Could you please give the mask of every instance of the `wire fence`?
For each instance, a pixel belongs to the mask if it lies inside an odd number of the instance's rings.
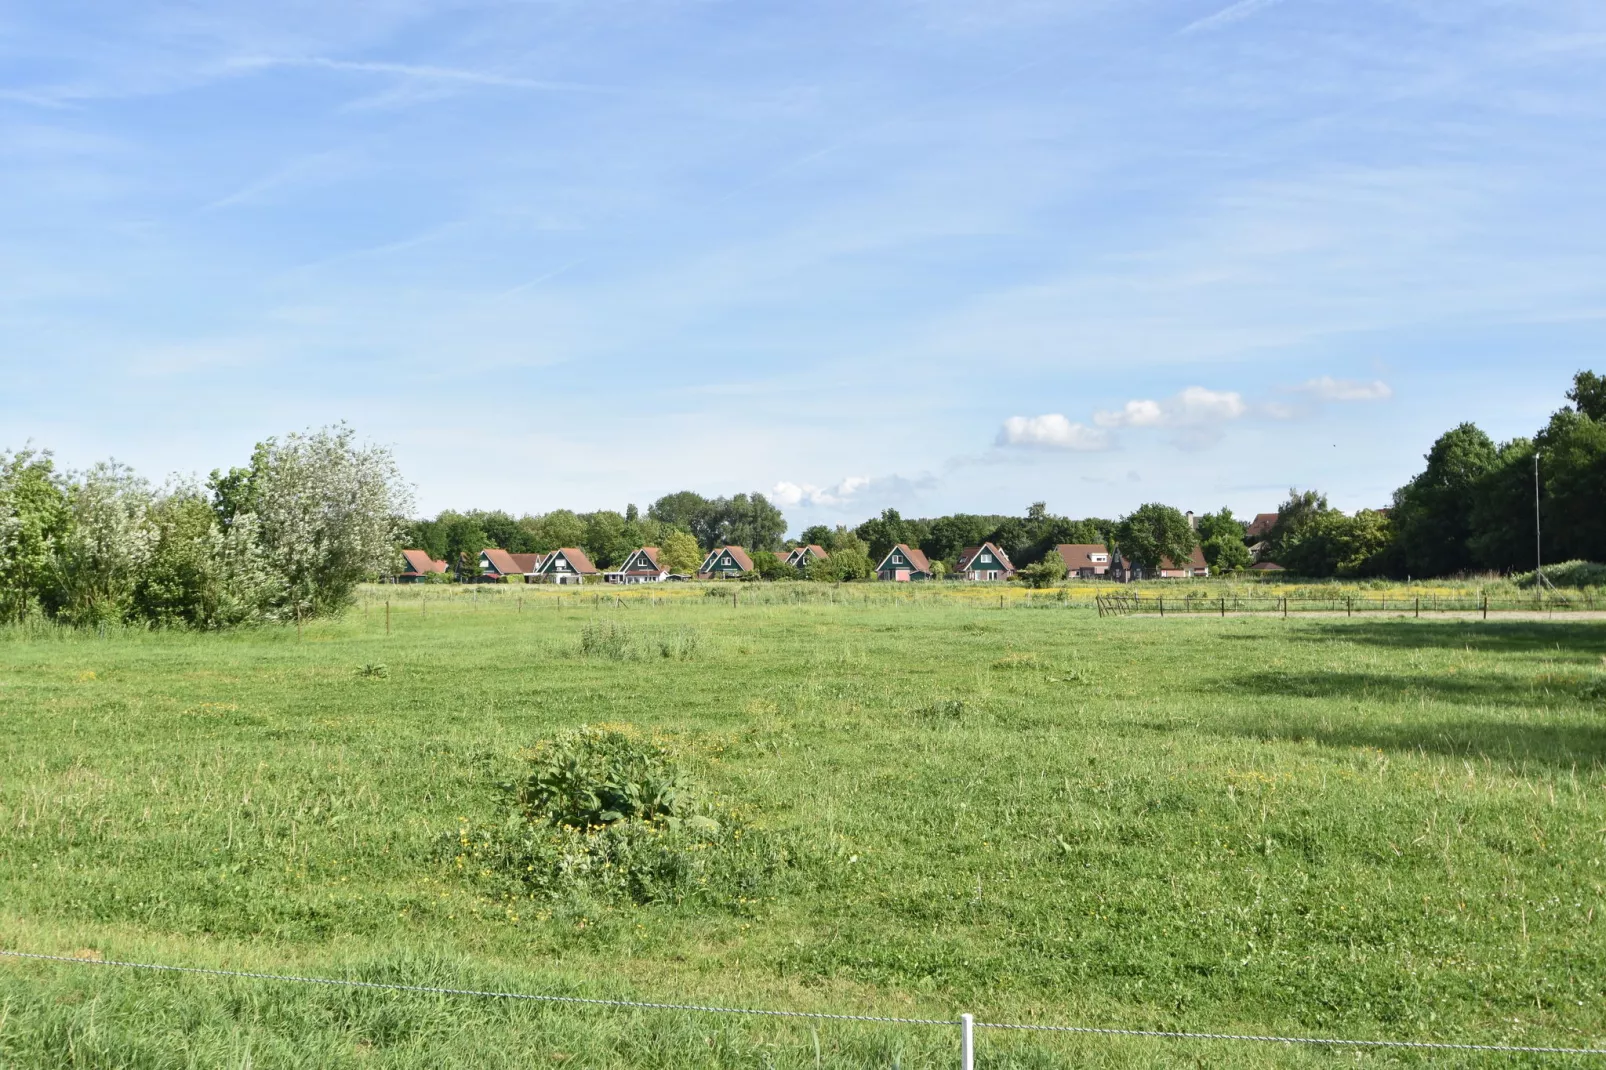
[[[1118,592],[1098,595],[1094,603],[1100,616],[1152,614],[1162,616],[1253,614],[1286,616],[1313,613],[1351,617],[1357,614],[1377,613],[1417,617],[1453,614],[1458,616],[1479,615],[1485,620],[1492,613],[1592,612],[1606,607],[1590,590],[1565,594],[1547,591],[1530,596],[1491,597],[1487,594],[1468,593],[1457,595],[1405,595],[1340,593],[1292,596],[1243,594],[1203,595],[1188,593],[1173,595]]]
[[[967,1012],[952,1018],[924,1018],[732,1007],[705,1004],[625,1000],[355,980],[82,957],[0,949],[0,955],[11,959],[138,970],[160,973],[456,997],[520,1001],[598,1008],[614,1008],[808,1020],[954,1028],[959,1030],[959,1061],[963,1070],[974,1070],[975,1030],[989,1030],[1171,1040],[1315,1046],[1330,1049],[1390,1049],[1444,1052],[1606,1057],[1606,1047],[1467,1043],[1392,1039],[1360,1039],[1268,1034],[1251,1034],[980,1021]]]

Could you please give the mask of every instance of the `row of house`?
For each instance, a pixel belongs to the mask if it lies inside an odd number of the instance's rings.
[[[616,569],[601,571],[577,548],[561,548],[546,554],[518,554],[490,547],[479,552],[477,579],[483,582],[510,582],[516,579],[531,583],[578,584],[600,575],[606,583],[629,584],[689,579],[662,567],[657,547],[641,547],[629,553]],[[1209,571],[1201,549],[1195,547],[1189,560],[1179,564],[1166,557],[1158,569],[1147,571],[1103,544],[1062,544],[1054,547],[1071,578],[1106,578],[1121,582],[1150,578],[1165,579],[1209,576]],[[962,549],[952,577],[964,581],[987,582],[1011,579],[1016,570],[1006,553],[992,542]],[[878,580],[894,582],[924,581],[938,575],[923,551],[899,542],[884,557],[875,569]],[[738,579],[756,568],[750,555],[740,546],[722,546],[710,552],[696,571],[696,579]],[[398,582],[420,582],[447,571],[447,563],[433,559],[423,550],[404,550],[407,569],[397,575]],[[785,565],[802,571],[810,561],[827,561],[829,554],[820,546],[807,543],[777,555]]]

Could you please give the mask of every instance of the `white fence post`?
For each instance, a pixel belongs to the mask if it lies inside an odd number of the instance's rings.
[[[961,1070],[974,1070],[974,1018],[972,1014],[964,1013],[960,1015],[961,1037]]]

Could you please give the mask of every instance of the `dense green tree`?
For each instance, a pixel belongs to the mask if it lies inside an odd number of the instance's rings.
[[[990,537],[1004,518],[997,516],[985,516],[969,514],[953,514],[928,521],[926,537],[921,541],[920,547],[929,559],[954,562],[963,548],[978,545]]]
[[[66,496],[49,453],[26,450],[16,453],[0,453],[0,619],[18,622],[38,610],[53,580],[55,548],[67,531],[71,520]]]
[[[1606,378],[1590,371],[1580,371],[1575,375],[1573,387],[1566,394],[1567,399],[1573,402],[1577,412],[1587,416],[1597,424],[1606,424]]]
[[[623,515],[609,510],[600,510],[583,515],[584,529],[579,545],[598,568],[609,569],[620,563],[636,546],[627,531],[627,521]]]
[[[786,528],[785,516],[762,493],[754,492],[750,494],[737,494],[728,499],[722,498],[714,500],[714,545],[738,545],[750,550],[772,550],[782,544]]]
[[[1040,560],[1020,568],[1014,574],[1013,579],[1031,588],[1045,588],[1064,581],[1068,571],[1060,554],[1056,553],[1048,553]]]
[[[1468,545],[1474,564],[1481,568],[1504,571],[1533,567],[1535,558],[1534,508],[1535,504],[1534,441],[1518,437],[1501,445],[1490,468],[1472,489],[1469,516],[1470,534]]]
[[[1268,534],[1269,554],[1271,560],[1281,563],[1281,556],[1286,548],[1301,537],[1302,530],[1330,509],[1326,496],[1314,490],[1302,491],[1290,487],[1289,496],[1279,507],[1277,520]]]
[[[827,525],[817,524],[805,528],[800,535],[798,541],[800,545],[817,545],[829,552],[832,548],[834,537],[834,530]]]
[[[1283,546],[1278,562],[1292,572],[1311,577],[1356,577],[1376,575],[1383,571],[1394,536],[1388,517],[1379,511],[1364,510],[1352,517],[1337,510],[1328,509],[1312,515]]]
[[[134,617],[159,626],[219,629],[265,620],[279,597],[280,580],[258,545],[254,513],[234,513],[236,522],[223,526],[216,515],[214,498],[211,502],[198,490],[182,487],[158,500],[150,512],[156,540],[149,559],[141,570],[133,597]]]
[[[1203,555],[1213,574],[1226,574],[1245,570],[1252,564],[1253,558],[1241,536],[1234,536],[1229,532],[1219,532],[1203,540],[1201,544]]]
[[[1598,422],[1582,411],[1564,409],[1555,413],[1547,427],[1537,437],[1542,485],[1541,515],[1543,531],[1544,559],[1553,562],[1567,560],[1606,561],[1606,423]]]
[[[1247,526],[1245,522],[1234,517],[1231,508],[1224,507],[1216,513],[1206,513],[1198,516],[1195,522],[1197,534],[1203,544],[1208,545],[1212,540],[1223,539],[1233,539],[1243,543]]]
[[[702,562],[704,555],[695,538],[688,533],[680,530],[670,529],[659,543],[659,565],[673,574],[689,575],[695,572]]]
[[[1122,519],[1116,531],[1116,543],[1122,557],[1150,572],[1158,569],[1166,558],[1180,566],[1188,562],[1197,543],[1196,533],[1184,514],[1175,508],[1158,503],[1147,503]]]
[[[1471,520],[1475,488],[1496,465],[1497,452],[1494,444],[1480,428],[1465,422],[1440,437],[1426,455],[1426,469],[1395,493],[1392,519],[1401,540],[1404,568],[1412,575],[1439,576],[1467,570],[1475,564],[1470,544],[1473,533]]]
[[[446,561],[451,572],[460,579],[471,579],[480,575],[482,571],[479,561],[481,551],[492,546],[488,535],[471,516],[454,513],[443,513],[439,521],[440,529],[441,560]]]
[[[897,509],[887,508],[877,517],[860,524],[855,530],[855,535],[867,545],[869,557],[879,562],[899,543],[912,546],[913,530],[903,519]]]
[[[534,545],[531,552],[548,553],[555,549],[581,547],[586,534],[586,523],[579,515],[568,509],[557,509],[542,515],[536,523]]]
[[[764,581],[794,580],[799,578],[798,570],[782,562],[776,554],[770,551],[760,550],[750,555],[754,566],[753,573]]]
[[[649,506],[648,516],[672,527],[686,531],[693,535],[705,551],[712,550],[719,536],[719,520],[716,503],[695,492],[687,490],[663,496]]]

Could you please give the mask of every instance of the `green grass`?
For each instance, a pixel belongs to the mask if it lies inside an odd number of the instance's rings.
[[[1089,609],[974,599],[740,604],[694,596],[610,606],[536,594],[396,603],[388,637],[380,607],[309,627],[228,635],[15,633],[0,641],[0,947],[425,984],[837,1012],[1165,1028],[1576,1045],[1606,1040],[1606,626],[1590,622],[1098,617]],[[182,977],[0,960],[0,1066],[816,1066],[896,1066],[956,1065],[956,1030],[606,1011]],[[803,845],[804,862],[750,909],[495,901],[440,848],[463,823],[492,822],[523,747],[583,723],[629,722],[673,739],[700,780],[767,829]],[[1423,1056],[982,1032],[982,1067],[1426,1065]],[[581,654],[585,627],[615,621],[608,641]],[[1433,1065],[1542,1065],[1499,1058]]]

